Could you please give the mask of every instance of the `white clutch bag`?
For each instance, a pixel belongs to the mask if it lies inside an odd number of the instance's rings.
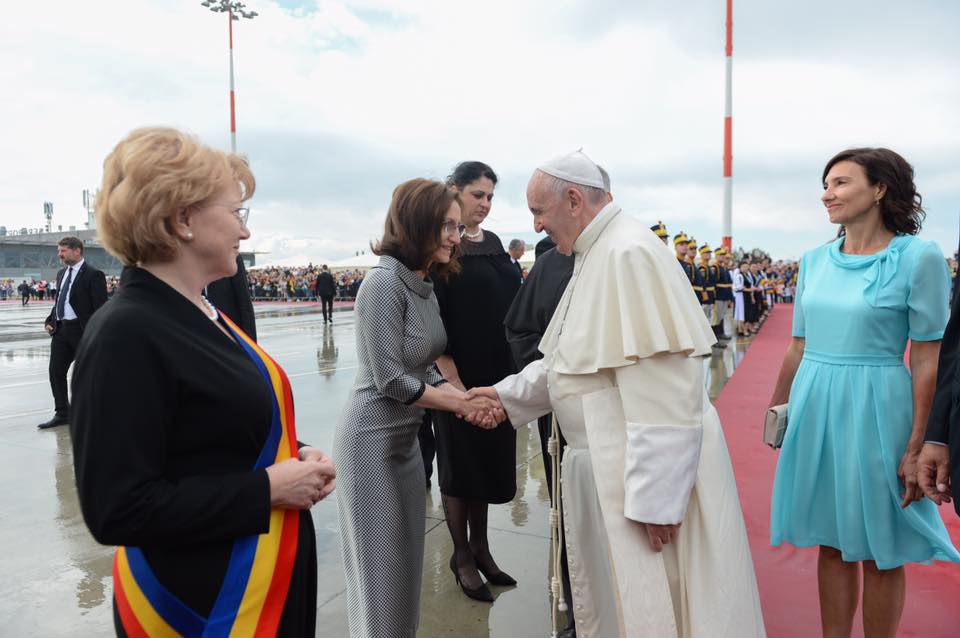
[[[766,444],[775,449],[780,448],[788,425],[788,404],[782,404],[769,408],[766,414],[764,423],[763,440]]]

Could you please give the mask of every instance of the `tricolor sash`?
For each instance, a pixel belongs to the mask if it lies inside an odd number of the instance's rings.
[[[117,548],[113,567],[114,591],[118,613],[124,630],[131,638],[152,637],[171,637],[234,638],[275,635],[286,600],[298,544],[299,510],[272,509],[268,533],[243,537],[235,540],[222,586],[209,617],[205,618],[188,607],[158,581],[139,548],[122,546]],[[266,442],[254,466],[258,470],[298,455],[291,387],[288,379],[281,367],[232,321],[219,313],[229,331],[252,360],[273,391],[271,428]]]

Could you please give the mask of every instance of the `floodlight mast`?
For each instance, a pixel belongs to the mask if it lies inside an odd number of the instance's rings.
[[[732,253],[732,118],[732,67],[733,45],[733,0],[726,0],[726,35],[725,58],[725,103],[724,126],[723,173],[724,192],[723,197],[722,232],[722,246]]]
[[[237,153],[236,132],[236,104],[234,74],[233,35],[233,21],[239,21],[241,17],[247,19],[252,19],[258,16],[258,12],[246,10],[246,4],[237,1],[221,0],[203,0],[200,4],[215,13],[227,13],[228,17],[229,72],[229,94],[230,116],[231,153]]]

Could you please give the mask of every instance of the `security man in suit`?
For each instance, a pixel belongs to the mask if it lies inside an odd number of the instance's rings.
[[[522,284],[523,282],[523,268],[519,261],[523,256],[525,252],[525,241],[518,239],[512,239],[509,243],[507,251],[511,259],[512,263],[517,270],[518,276]]]
[[[960,374],[957,368],[960,361],[960,295],[954,289],[951,314],[941,344],[938,367],[936,391],[928,420],[925,442],[918,460],[918,481],[925,495],[937,504],[953,502],[956,512],[960,516],[960,501],[953,500],[953,487],[960,484]]]
[[[317,276],[315,284],[316,293],[321,302],[323,318],[324,323],[328,322],[332,323],[333,317],[333,304],[337,289],[336,282],[329,270],[328,265],[322,265],[320,274]]]
[[[56,303],[45,321],[45,329],[51,336],[51,347],[49,367],[49,378],[55,404],[55,413],[52,419],[38,425],[39,430],[67,424],[69,420],[69,409],[66,374],[74,358],[85,326],[93,315],[107,300],[106,278],[103,272],[86,263],[83,257],[83,242],[75,237],[64,237],[58,243],[58,256],[65,267],[57,274],[57,287],[59,294]]]

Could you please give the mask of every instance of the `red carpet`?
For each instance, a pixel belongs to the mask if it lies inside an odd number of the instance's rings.
[[[768,636],[772,638],[808,638],[820,635],[819,610],[816,577],[816,548],[797,549],[785,544],[778,548],[771,547],[769,540],[770,502],[777,452],[764,445],[761,440],[763,414],[772,392],[783,356],[790,342],[792,306],[782,305],[776,307],[715,403],[721,417],[735,472],[753,555]],[[955,638],[960,635],[960,566],[936,561],[931,565],[912,565],[907,568],[907,594],[906,607],[898,636],[925,638]],[[960,521],[950,505],[940,508],[955,545],[960,545]],[[853,635],[863,636],[859,612]]]

